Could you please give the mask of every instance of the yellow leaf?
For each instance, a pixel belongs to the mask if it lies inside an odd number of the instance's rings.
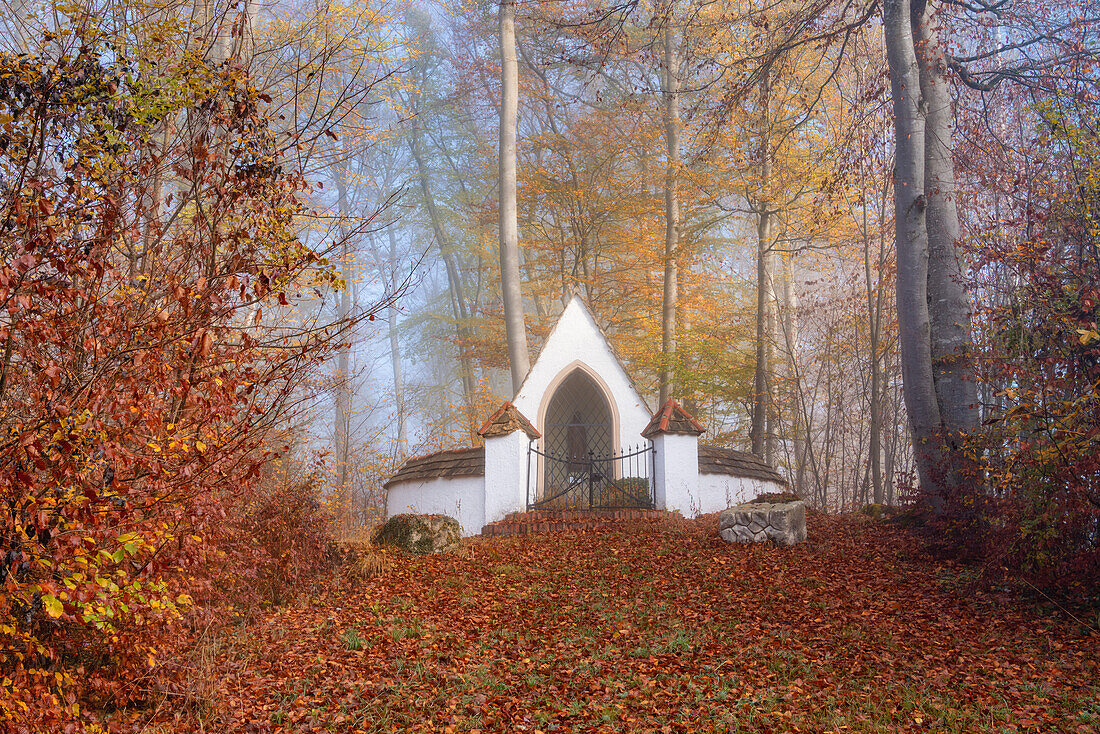
[[[43,608],[47,615],[52,618],[59,618],[63,612],[63,604],[58,598],[50,594],[42,595],[42,602]]]

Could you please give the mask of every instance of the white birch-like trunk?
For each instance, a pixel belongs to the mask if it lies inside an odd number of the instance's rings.
[[[336,501],[340,524],[350,529],[350,515],[349,459],[351,411],[350,340],[349,323],[351,308],[351,285],[355,277],[352,267],[352,254],[347,218],[350,214],[345,167],[341,165],[336,168],[337,203],[340,219],[339,230],[341,238],[340,247],[340,270],[344,286],[339,292],[337,302],[337,328],[343,332],[342,339],[343,343],[337,354],[336,381],[334,407],[336,479]]]
[[[388,335],[390,344],[391,360],[396,408],[398,448],[399,458],[404,459],[408,454],[407,427],[407,411],[405,401],[402,352],[399,338],[398,311],[395,304],[391,303],[388,308]],[[398,262],[396,237],[392,227],[387,227],[389,247],[389,258],[391,285],[396,284]]]
[[[947,71],[944,47],[931,4],[925,0],[914,0],[912,21],[925,117],[925,190],[927,206],[926,221],[929,245],[928,294],[931,325],[931,352],[933,376],[945,439],[951,452],[957,449],[964,434],[974,431],[978,424],[976,381],[974,377],[969,299],[965,287],[965,271],[957,245],[960,235],[953,158],[954,117],[952,100],[946,77]],[[958,472],[961,467],[953,460],[950,472]]]
[[[882,470],[882,419],[883,403],[882,398],[883,384],[881,333],[880,329],[882,309],[881,284],[873,281],[871,262],[870,233],[868,229],[867,206],[864,200],[864,214],[863,221],[865,290],[868,315],[868,321],[870,381],[870,427],[868,452],[874,504],[882,504],[884,500]],[[880,237],[877,270],[881,278],[884,243]]]
[[[803,486],[806,458],[807,432],[801,402],[802,389],[800,372],[798,368],[799,360],[798,342],[799,338],[799,311],[800,303],[794,281],[794,270],[793,263],[787,261],[782,282],[783,310],[781,319],[786,355],[787,388],[789,392],[787,403],[791,424],[794,459],[795,493],[801,493]]]
[[[768,430],[769,416],[773,388],[771,370],[774,323],[774,293],[773,212],[770,197],[772,158],[770,143],[770,77],[766,72],[760,84],[760,95],[758,155],[760,159],[760,179],[756,205],[757,221],[757,294],[755,364],[752,418],[750,433],[752,453],[765,459],[770,452],[772,443]]]
[[[517,172],[518,72],[515,38],[515,0],[501,0],[499,16],[500,31],[502,96],[500,122],[499,155],[499,242],[500,274],[507,342],[513,393],[518,391],[530,368],[519,263],[517,199]]]
[[[920,482],[926,493],[938,497],[941,480],[940,412],[933,378],[928,289],[929,244],[926,223],[927,199],[925,193],[925,120],[921,105],[920,75],[911,24],[909,0],[884,0],[884,27],[893,101],[895,136],[895,214],[897,271],[896,288],[899,334],[904,392]]]

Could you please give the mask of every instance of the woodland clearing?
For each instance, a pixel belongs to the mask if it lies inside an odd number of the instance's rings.
[[[901,529],[861,517],[812,515],[808,542],[792,548],[728,545],[715,536],[716,516],[596,531],[465,541],[460,552],[420,557],[389,555],[384,569],[362,581],[333,577],[293,604],[241,622],[213,638],[205,657],[219,692],[184,715],[162,708],[152,718],[165,729],[221,731],[494,731],[783,732],[787,731],[1100,732],[1100,639],[1095,620],[973,583],[973,570],[924,560],[915,541]],[[150,712],[135,715],[148,727]]]

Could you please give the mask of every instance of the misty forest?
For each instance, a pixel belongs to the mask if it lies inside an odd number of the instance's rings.
[[[989,732],[1100,733],[1100,4],[1078,0],[1,0],[0,34],[0,730],[15,732]],[[639,475],[602,465],[589,412],[608,392],[607,432],[633,421],[609,372],[567,382],[577,408],[524,409],[549,345],[582,316],[650,426],[605,444],[644,467]],[[480,487],[477,503],[398,505],[390,486]],[[745,496],[700,506],[689,492],[705,471],[739,474]],[[726,530],[756,504],[768,518],[737,541]],[[786,541],[770,533],[788,509],[802,526]],[[519,477],[513,506],[492,479],[507,470]],[[454,535],[402,547],[412,527]],[[681,506],[670,498],[681,469],[690,480]],[[548,499],[553,461],[568,492]],[[640,491],[637,506],[599,498]]]

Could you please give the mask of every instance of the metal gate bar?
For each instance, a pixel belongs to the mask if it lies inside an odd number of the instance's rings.
[[[589,452],[588,457],[564,456],[550,453],[532,445],[528,455],[529,467],[532,454],[539,469],[532,485],[532,472],[528,471],[527,504],[528,510],[545,509],[603,509],[650,508],[654,507],[653,468],[653,446],[649,444],[613,454],[596,456]]]

